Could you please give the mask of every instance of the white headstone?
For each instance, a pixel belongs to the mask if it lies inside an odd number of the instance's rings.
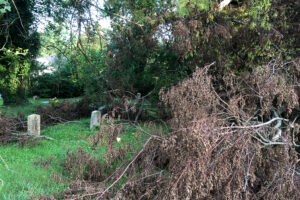
[[[34,101],[39,100],[39,96],[35,95],[34,97],[33,95],[33,100],[36,100]]]
[[[28,129],[28,133],[38,135],[40,135],[40,121],[41,123],[40,115],[35,114],[31,114],[33,115],[28,116],[27,127],[28,125],[27,131]]]
[[[90,125],[90,129],[94,129],[95,127],[100,126],[101,122],[101,112],[99,111],[93,111],[91,115]]]

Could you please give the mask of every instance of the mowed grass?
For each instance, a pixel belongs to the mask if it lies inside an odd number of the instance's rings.
[[[62,176],[63,172],[60,163],[66,156],[66,152],[70,149],[75,149],[79,147],[83,148],[86,152],[92,152],[92,150],[88,144],[88,137],[96,132],[89,129],[89,119],[83,119],[76,123],[61,124],[44,129],[41,134],[54,138],[54,141],[47,140],[43,140],[39,143],[33,146],[29,146],[21,147],[17,144],[13,144],[0,146],[0,156],[4,159],[0,161],[0,200],[17,200],[38,199],[42,195],[53,194],[58,193],[68,188],[70,181],[68,177]],[[136,131],[136,127],[128,127],[125,133],[121,133],[121,142],[115,144],[118,146],[122,143],[129,143],[136,144],[138,149],[142,146],[143,140],[147,139],[147,135],[142,136],[141,138],[137,139],[134,134]],[[53,160],[50,165],[45,168],[42,166],[34,163],[40,163],[40,161],[48,161],[51,157]],[[93,151],[93,154],[100,157],[104,155],[105,151],[105,146],[96,151],[98,152]],[[53,178],[54,173],[59,176],[59,180]],[[134,154],[127,156],[130,158]],[[3,180],[3,185],[2,187],[1,180]]]
[[[42,98],[38,100],[33,100],[32,98],[28,98],[28,103],[25,105],[15,105],[3,106],[3,99],[0,99],[0,113],[5,113],[5,115],[12,116],[17,116],[18,112],[19,112],[27,116],[33,113],[35,110],[37,106],[50,106],[51,104],[45,102],[49,102],[49,99],[45,98]],[[59,100],[59,102],[67,101],[71,101],[73,102],[78,101],[82,98],[78,97],[76,98],[57,99]]]

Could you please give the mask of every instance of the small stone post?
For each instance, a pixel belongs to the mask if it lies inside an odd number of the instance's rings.
[[[34,114],[33,114],[29,116],[28,117],[27,125],[28,129],[27,129],[29,134],[41,135],[40,134],[40,121],[41,123],[40,115]]]
[[[90,125],[90,129],[94,129],[95,127],[100,126],[101,122],[101,112],[99,111],[93,111],[91,115]]]

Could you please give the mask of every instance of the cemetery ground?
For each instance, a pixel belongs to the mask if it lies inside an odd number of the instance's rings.
[[[44,195],[59,194],[69,188],[77,173],[65,170],[65,166],[71,163],[65,163],[71,152],[83,151],[89,154],[95,160],[100,162],[106,159],[106,148],[104,144],[97,147],[91,145],[93,136],[97,134],[101,128],[90,130],[90,119],[87,118],[67,123],[50,126],[41,130],[41,135],[53,138],[55,140],[37,139],[39,140],[28,141],[23,145],[19,143],[12,143],[0,146],[0,200],[39,199]],[[118,135],[117,140],[113,140],[113,148],[118,149],[129,144],[132,146],[133,152],[130,152],[125,156],[127,160],[133,157],[138,151],[149,137],[145,132],[147,128],[140,124],[135,125],[125,124],[122,129],[122,132]],[[11,107],[7,108],[0,106],[0,110],[8,115],[16,115],[20,110],[26,116],[30,114],[34,111],[35,107],[39,105],[48,106],[48,104],[42,104],[48,99],[41,99],[37,101],[30,100],[32,103],[26,106]],[[122,164],[121,161],[116,160],[113,162],[114,168]],[[102,124],[108,124],[112,122],[107,121]],[[77,101],[80,99],[71,99],[71,101]]]

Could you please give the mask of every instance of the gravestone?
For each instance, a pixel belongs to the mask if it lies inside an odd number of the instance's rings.
[[[39,96],[35,95],[34,97],[33,95],[33,100],[35,100],[35,101],[39,100]]]
[[[41,120],[40,119],[40,115],[35,114],[31,114],[33,115],[28,116],[27,127],[28,127],[27,129],[29,134],[41,135],[40,134],[40,124]]]
[[[91,115],[90,125],[90,129],[94,129],[95,127],[100,126],[101,122],[101,112],[99,111],[93,111]]]

